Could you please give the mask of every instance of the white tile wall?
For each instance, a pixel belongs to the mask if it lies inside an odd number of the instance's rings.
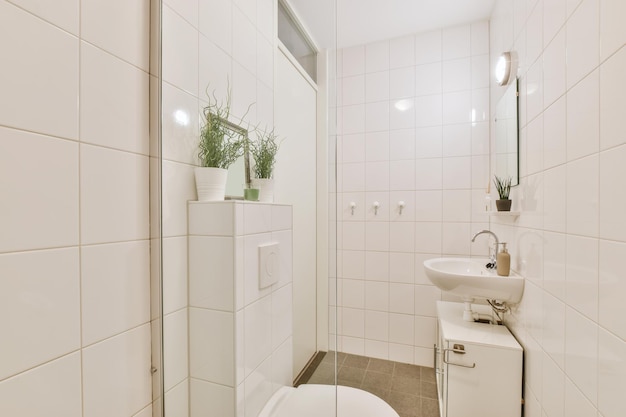
[[[0,25],[3,29],[0,44],[0,50],[6,62],[20,63],[20,65],[4,65],[0,73],[0,81],[4,99],[0,103],[0,124],[30,131],[78,140],[78,115],[79,69],[78,38],[5,1],[0,4]],[[37,103],[38,108],[47,110],[37,112],[37,117],[33,117],[33,103]],[[41,68],[45,68],[47,76],[41,78]],[[11,41],[20,38],[20,43]]]
[[[234,274],[234,241],[232,237],[189,236],[189,306],[233,312],[235,307],[233,278]],[[208,281],[207,276],[211,276],[213,278]]]
[[[168,314],[186,307],[188,303],[188,273],[187,250],[187,237],[172,237],[163,239],[163,252],[172,254],[163,260],[163,310],[164,314]]]
[[[60,249],[6,254],[0,255],[0,268],[3,278],[0,296],[2,312],[7,319],[3,320],[2,329],[4,334],[3,353],[0,363],[0,381],[80,348],[80,302],[79,253],[77,248],[64,248]]]
[[[292,295],[293,289],[291,283],[280,288],[273,292],[271,301],[272,303],[271,313],[272,317],[272,345],[273,355],[277,355],[276,350],[282,345],[291,337],[293,327],[292,306],[293,308]],[[291,373],[288,379],[290,379],[292,374]]]
[[[162,205],[163,237],[185,236],[187,233],[187,201],[193,201],[197,199],[194,178],[194,171],[192,166],[164,160],[162,166],[163,188]]]
[[[203,415],[208,409],[212,413],[228,410],[239,415],[259,411],[271,394],[280,387],[291,384],[292,372],[292,254],[292,210],[291,206],[238,202],[205,203],[189,202],[189,264],[190,282],[189,365],[191,381],[190,407],[192,415]],[[281,277],[277,283],[259,292],[258,245],[274,241],[279,244]],[[173,362],[183,365],[183,351],[170,345]],[[166,340],[175,345],[177,337],[185,333],[180,323]],[[207,403],[206,397],[215,398],[215,403]],[[183,376],[178,367],[177,374]]]
[[[583,0],[567,21],[566,25],[567,31],[567,84],[568,88],[572,87],[594,69],[598,66],[599,60],[600,39],[599,22],[599,0]]]
[[[274,387],[271,379],[272,373],[271,363],[271,358],[268,358],[256,369],[252,373],[246,380],[244,384],[245,394],[245,404],[244,413],[245,417],[256,417],[273,393]]]
[[[81,238],[83,243],[88,244],[144,239],[149,238],[148,197],[149,191],[147,187],[149,172],[148,167],[149,162],[148,157],[89,145],[81,145],[80,153],[81,161],[80,188],[81,212]],[[108,170],[110,171],[106,177],[100,174]]]
[[[191,307],[189,311],[189,361],[190,377],[232,387],[234,386],[235,346],[235,318],[233,313],[217,311],[213,309]],[[213,359],[221,358],[217,361]]]
[[[196,417],[206,414],[206,410],[212,410],[218,415],[234,415],[235,409],[235,395],[234,388],[192,378],[190,381],[189,396],[189,406],[190,416]]]
[[[163,321],[163,333],[168,336],[164,338],[163,354],[164,364],[164,388],[166,392],[178,385],[183,381],[187,382],[189,370],[189,357],[188,322],[188,309],[186,308],[165,315]]]
[[[150,10],[150,2],[145,0],[129,3],[123,0],[114,0],[104,3],[94,0],[86,0],[81,2],[81,34],[84,39],[136,66],[145,71],[148,71],[149,51],[148,46]],[[111,30],[109,24],[112,21],[116,22],[115,30]]]
[[[272,340],[271,336],[272,332],[271,326],[272,322],[272,300],[271,296],[266,296],[249,305],[244,314],[244,340],[248,341],[245,345],[245,361],[246,377],[255,369],[271,354],[272,348]]]
[[[246,16],[242,10],[237,7],[233,8],[233,59],[243,66],[247,70],[254,73],[256,72],[256,30],[254,22],[250,20],[249,16]]]
[[[78,35],[79,19],[79,8],[78,2],[71,0],[63,0],[54,5],[47,3],[42,3],[35,0],[10,0],[10,2],[55,25],[75,35]]]
[[[599,323],[609,331],[626,340],[626,321],[621,313],[621,307],[619,303],[616,304],[616,297],[623,293],[623,289],[626,284],[626,281],[620,272],[620,267],[621,261],[626,253],[626,244],[619,242],[600,241],[599,278],[599,297],[600,301],[599,312]]]
[[[166,5],[163,8],[163,32],[169,35],[163,37],[162,52],[162,60],[166,63],[163,67],[163,80],[191,94],[197,94],[199,87],[198,79],[199,57],[198,41],[199,43],[198,31],[190,24]]]
[[[232,86],[233,79],[232,66],[232,59],[230,55],[204,35],[200,35],[199,40],[199,44],[200,50],[204,52],[199,56],[199,81],[197,97],[204,102],[214,95],[219,100],[226,100],[228,96],[228,91]],[[178,101],[174,101],[169,104],[178,104]],[[191,125],[198,128],[198,126],[192,123]],[[177,134],[174,138],[180,137]]]
[[[61,1],[51,4],[28,0],[0,1],[0,52],[8,64],[0,68],[0,161],[3,196],[3,220],[0,225],[0,287],[3,315],[12,319],[2,321],[3,349],[0,361],[0,415],[125,416],[146,416],[152,413],[152,389],[151,362],[148,175],[149,125],[148,58],[149,54],[150,0],[130,2]]]
[[[580,390],[567,378],[566,379],[565,406],[565,415],[569,416],[578,417],[588,416],[597,414],[597,412],[593,405],[586,399]]]
[[[83,366],[83,400],[84,414],[92,416],[132,415],[144,408],[146,404],[150,403],[152,397],[150,368],[151,364],[150,346],[151,342],[150,324],[145,324],[134,329],[84,349],[82,358]],[[105,391],[110,395],[102,395]],[[117,400],[111,402],[112,397]]]
[[[200,32],[228,54],[232,53],[232,41],[233,35],[232,24],[232,11],[234,6],[232,1],[208,0],[199,1],[199,12]],[[215,79],[211,82],[222,82],[224,81]],[[173,64],[168,61],[168,65]]]
[[[71,417],[82,417],[81,400],[81,360],[80,353],[73,353],[41,366],[22,373],[16,377],[0,381],[0,412],[4,415],[61,415]]]
[[[621,400],[622,390],[626,383],[626,346],[623,340],[606,331],[601,329],[599,334],[598,371],[599,375],[598,380],[598,408],[604,416],[616,417],[626,412],[626,408]]]
[[[87,246],[82,249],[81,256],[82,344],[88,345],[140,325],[149,321],[150,307],[150,295],[149,268],[150,263],[149,240],[114,244]]]
[[[626,69],[623,26],[618,29],[615,13],[623,12],[622,2],[599,0],[543,1],[531,10],[515,7],[519,2],[508,0],[497,4],[491,23],[491,62],[504,50],[513,50],[519,53],[522,91],[520,112],[524,146],[520,161],[523,172],[520,189],[531,186],[535,180],[543,178],[543,191],[538,194],[538,208],[543,203],[543,212],[522,213],[519,222],[508,225],[492,225],[496,232],[520,238],[530,234],[542,236],[538,256],[530,257],[521,245],[514,245],[513,253],[525,270],[541,270],[543,279],[533,279],[532,290],[525,293],[521,309],[510,317],[511,326],[529,354],[526,369],[526,411],[528,415],[594,416],[620,415],[626,412],[617,389],[624,389],[623,359],[626,347],[623,317],[626,311],[616,297],[623,289],[620,270],[626,242],[623,213],[615,208],[623,199],[624,134],[618,121],[625,113],[625,105],[617,97],[624,89],[621,75]],[[540,48],[531,32],[535,31],[533,19],[543,20],[543,44]],[[542,89],[536,97],[527,97],[535,80],[541,81]],[[497,100],[502,90],[492,83],[492,100]],[[532,64],[531,51],[543,65],[541,71]],[[543,132],[533,128],[532,123],[543,118]]]
[[[257,86],[256,67],[253,72],[245,68],[240,62],[234,61],[233,64],[232,91],[232,102],[231,113],[235,120],[243,118],[247,113],[246,120],[252,125],[258,123],[255,106],[252,106],[252,111],[248,111],[252,103],[255,103],[258,97]]]
[[[473,188],[484,190],[488,180],[488,126],[484,121],[489,114],[488,79],[489,28],[487,21],[474,24],[420,34],[342,50],[343,66],[339,81],[342,101],[339,110],[343,115],[341,152],[338,159],[342,180],[338,185],[338,195],[343,267],[340,271],[341,297],[340,333],[343,351],[403,360],[430,366],[432,355],[429,351],[434,330],[434,302],[440,295],[421,274],[423,267],[414,254],[469,254]],[[398,201],[405,201],[405,208],[400,215]],[[374,200],[380,203],[378,214],[373,211]],[[428,331],[415,332],[417,319],[420,323],[419,329]],[[350,202],[358,204],[352,215]],[[467,236],[467,242],[458,240],[458,235]]]
[[[80,115],[80,131],[81,141],[121,150],[147,155],[149,140],[148,111],[149,105],[148,74],[142,70],[129,65],[120,59],[84,42],[81,45]]]
[[[185,382],[179,384],[175,387],[171,389],[164,395],[165,401],[165,407],[164,409],[165,415],[171,415],[177,417],[185,417],[190,415],[189,412],[189,381],[185,380]],[[155,411],[159,404],[155,402]]]
[[[5,215],[0,221],[3,232],[0,241],[0,251],[5,252],[77,245],[79,241],[79,191],[78,187],[79,179],[78,168],[79,164],[78,143],[6,128],[0,128],[0,171],[4,179],[17,178],[21,181],[3,182]],[[40,155],[35,165],[26,161],[32,161],[33,155]]]
[[[232,101],[231,114],[237,118],[241,118],[251,104],[256,103],[246,118],[252,125],[260,121],[269,125],[273,118],[273,63],[271,56],[273,50],[275,5],[272,1],[173,0],[166,2],[163,13],[163,76],[164,80],[163,137],[163,235],[169,238],[180,238],[187,235],[187,202],[196,199],[192,167],[196,164],[196,139],[199,127],[195,121],[207,99],[207,94],[215,95],[218,100],[225,100],[230,92]],[[238,254],[226,268],[235,274],[235,286],[227,290],[221,286],[218,296],[205,286],[206,281],[191,279],[189,290],[192,295],[189,302],[198,307],[234,311],[235,306],[244,306],[244,217],[227,209],[214,214],[227,220],[218,225],[189,224],[189,228],[220,236],[229,236],[232,241],[231,250]],[[172,404],[167,400],[170,412],[185,416],[189,408],[194,416],[199,413],[207,403],[199,397],[206,392],[208,400],[222,398],[221,393],[201,381],[192,378],[190,391],[191,403],[184,400]],[[164,265],[178,266],[177,271],[168,270],[164,273],[184,277],[187,258],[187,247],[179,242],[164,247]],[[264,222],[255,227],[257,218],[247,225],[271,232],[271,213],[264,213]],[[184,280],[169,277],[168,289],[186,290]],[[255,298],[256,292],[247,290],[248,303]],[[182,333],[172,328],[171,338],[181,337]],[[182,297],[172,302],[171,311],[179,306]],[[235,403],[221,403],[225,410],[231,410]],[[192,263],[189,271],[193,273],[199,265]],[[235,223],[226,221],[234,216],[239,220]],[[165,340],[171,339],[166,331]]]

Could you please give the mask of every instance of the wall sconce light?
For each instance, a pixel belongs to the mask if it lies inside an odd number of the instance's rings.
[[[503,52],[500,56],[497,62],[495,70],[495,77],[498,84],[502,86],[508,84],[510,78],[511,72],[511,52]]]

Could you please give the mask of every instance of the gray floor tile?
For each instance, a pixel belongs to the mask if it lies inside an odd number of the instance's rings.
[[[388,391],[391,387],[392,375],[383,373],[370,371],[368,370],[365,374],[362,384],[363,388],[376,387]]]
[[[392,379],[391,391],[395,391],[412,395],[418,396],[420,393],[420,381],[418,378],[414,378],[399,376],[394,376]]]
[[[310,378],[306,383],[313,384],[335,384],[335,369],[334,365],[330,363],[325,363],[320,363],[315,371]]]
[[[400,363],[396,363],[394,369],[394,377],[397,376],[414,378],[419,379],[421,378],[421,367],[416,365]]]
[[[438,400],[426,398],[421,398],[421,417],[439,417],[439,409]]]
[[[398,413],[402,417],[439,417],[436,380],[434,370],[430,368],[354,355],[338,353],[337,360],[339,364],[338,381],[339,385],[363,389],[381,398],[390,404]],[[321,361],[307,383],[328,384],[334,384],[335,360],[335,352],[329,352]]]
[[[436,379],[435,372],[433,368],[421,367],[421,380],[426,382],[435,383],[436,383]]]
[[[361,389],[361,384],[362,383],[349,380],[339,380],[338,383],[338,385],[344,386]]]
[[[437,388],[435,383],[432,383],[421,381],[420,390],[421,396],[424,397],[433,399],[437,399]]]
[[[389,361],[385,360],[370,358],[367,370],[372,371],[390,374],[393,374],[394,366],[394,362]]]
[[[345,359],[344,363],[343,361],[343,366],[347,366],[362,369],[367,369],[369,361],[369,358],[367,357],[349,354]]]
[[[384,400],[385,402],[386,400],[387,402],[390,391],[388,389],[384,389],[378,386],[367,386],[363,384],[361,387],[361,389],[371,393]]]
[[[335,380],[334,375],[326,375],[314,373],[311,377],[307,382],[307,384],[316,384],[329,385],[333,385],[335,384]]]
[[[363,381],[365,374],[365,370],[346,366],[342,366],[339,370],[338,375],[338,380],[339,384],[344,385],[348,383],[352,384],[347,386],[351,386],[359,388]]]
[[[335,363],[335,355],[337,358],[337,366],[341,366],[345,360],[347,356],[347,354],[342,352],[328,351],[322,360],[323,363]]]
[[[387,401],[390,406],[397,412],[402,416],[414,417],[418,416],[421,409],[421,398],[416,396],[403,393],[390,391]]]

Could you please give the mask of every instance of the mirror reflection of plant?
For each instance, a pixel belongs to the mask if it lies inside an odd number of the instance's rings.
[[[494,174],[494,184],[498,193],[500,200],[508,200],[509,198],[510,190],[512,182],[512,178],[510,177],[505,178],[501,178]]]
[[[267,132],[256,129],[257,135],[256,141],[250,141],[250,152],[253,157],[255,163],[254,168],[255,177],[260,178],[267,179],[271,178],[276,160],[276,155],[279,149],[280,145],[278,138],[273,129],[271,131]]]
[[[201,167],[210,167],[227,169],[231,165],[239,158],[243,155],[245,143],[247,139],[243,130],[239,131],[233,128],[228,121],[230,114],[231,98],[229,89],[227,96],[226,103],[218,102],[214,92],[211,98],[209,95],[209,102],[203,110],[204,123],[201,129],[198,156]]]

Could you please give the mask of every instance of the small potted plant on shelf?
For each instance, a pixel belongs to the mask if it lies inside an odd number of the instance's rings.
[[[203,124],[200,135],[198,156],[200,165],[195,170],[196,187],[199,201],[215,201],[224,200],[228,168],[239,158],[243,155],[245,141],[247,140],[244,129],[240,129],[228,120],[230,113],[230,94],[229,92],[225,103],[219,103],[214,94],[209,99],[209,103],[203,110]]]
[[[498,193],[499,198],[496,202],[496,206],[498,211],[510,211],[512,202],[509,198],[512,180],[511,176],[503,179],[494,174],[494,184]]]
[[[254,179],[252,179],[252,188],[259,188],[259,201],[266,202],[273,202],[274,186],[273,172],[277,154],[280,144],[277,140],[278,138],[273,129],[268,132],[256,129],[257,141],[251,141],[249,145],[251,154],[254,161]]]

